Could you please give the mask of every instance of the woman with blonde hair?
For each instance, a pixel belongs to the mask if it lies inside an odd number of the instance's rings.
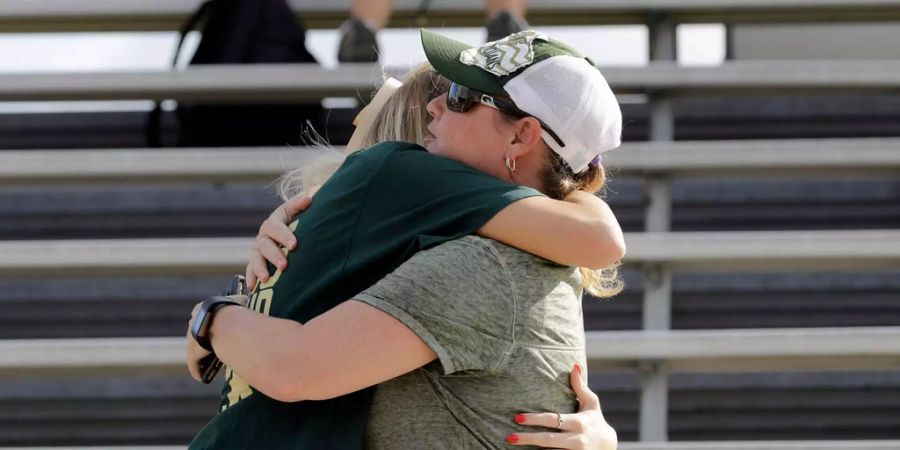
[[[188,365],[197,377],[196,362],[213,349],[230,368],[223,411],[193,442],[191,448],[341,448],[358,441],[374,448],[419,448],[439,445],[416,431],[397,437],[393,412],[438,414],[414,425],[439,425],[451,433],[450,449],[464,442],[494,447],[498,432],[521,429],[497,421],[498,408],[482,408],[477,393],[482,388],[494,392],[511,386],[489,376],[457,385],[459,374],[493,374],[499,363],[520,383],[528,381],[521,369],[545,357],[548,369],[519,388],[537,387],[537,404],[567,411],[574,405],[571,389],[559,390],[560,367],[584,367],[583,340],[578,295],[583,280],[565,268],[492,241],[456,238],[475,232],[564,263],[591,266],[606,258],[607,264],[622,256],[621,232],[605,205],[590,194],[574,200],[571,190],[603,180],[602,166],[593,158],[563,152],[556,158],[541,136],[546,123],[511,106],[498,96],[472,96],[451,84],[450,95],[442,95],[427,104],[432,119],[424,140],[433,157],[416,146],[388,142],[350,156],[316,194],[316,201],[293,225],[302,242],[288,257],[289,265],[258,286],[250,300],[252,311],[206,302],[194,310],[202,325],[188,344]],[[383,406],[405,397],[430,402],[400,412]],[[618,145],[618,128],[611,140],[596,143],[595,156]],[[370,429],[365,433],[372,384],[382,383],[372,405]],[[398,397],[411,383],[424,390],[421,396]],[[609,102],[608,86],[590,78],[602,96],[596,101]],[[554,202],[526,185],[567,200]],[[562,138],[547,130],[556,140],[576,138],[560,127]],[[613,128],[621,126],[621,116],[605,118]],[[448,267],[439,278],[425,268]],[[361,293],[364,287],[393,270],[385,279]],[[531,315],[541,310],[551,314],[543,319]],[[564,429],[563,416],[557,414],[558,428]],[[575,152],[584,146],[570,139]],[[604,251],[600,257],[585,249]],[[567,314],[553,315],[557,306]],[[206,351],[196,344],[206,340]],[[575,238],[563,234],[575,229]],[[455,415],[468,410],[468,418]]]
[[[356,130],[342,153],[326,152],[306,166],[292,170],[278,180],[277,191],[284,200],[294,199],[276,209],[261,227],[245,275],[249,286],[254,286],[257,279],[267,281],[269,277],[267,262],[283,270],[288,263],[282,248],[292,248],[296,242],[293,232],[286,225],[309,204],[303,197],[310,197],[336,172],[347,156],[385,141],[403,141],[422,145],[428,132],[427,127],[430,118],[425,106],[429,102],[449,90],[450,81],[436,72],[430,64],[424,63],[413,68],[406,74],[402,83],[392,78],[388,79],[367,107],[355,118]],[[609,244],[622,246],[622,251],[596,251],[568,230],[561,230],[564,248],[551,248],[552,244],[541,241],[549,227],[541,230],[527,230],[529,243],[507,241],[506,237],[499,235],[488,236],[514,246],[522,245],[541,245],[532,252],[563,264],[580,265],[585,287],[592,295],[602,298],[612,297],[621,290],[622,285],[614,265],[624,252],[623,244],[612,239],[608,240]],[[612,221],[605,226],[618,228],[614,216],[605,203],[594,198],[605,185],[607,178],[605,169],[599,162],[578,176],[564,169],[565,163],[557,154],[550,154],[550,166],[545,180],[550,190],[549,197],[574,203],[581,207],[585,216],[592,214],[604,221]],[[514,222],[504,221],[496,228],[498,233],[505,233]],[[607,232],[602,227],[594,230],[579,229],[603,237]],[[527,211],[538,219],[542,211]],[[580,263],[573,260],[583,258]]]

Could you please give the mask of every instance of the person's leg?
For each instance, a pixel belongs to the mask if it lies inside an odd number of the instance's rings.
[[[394,4],[393,0],[353,0],[351,7],[351,17],[340,26],[341,38],[338,51],[338,61],[343,62],[376,62],[378,58],[378,46],[375,34],[381,29],[386,26],[390,18]]]
[[[488,18],[490,18],[504,11],[511,13],[511,14],[520,18],[525,18],[527,11],[527,0],[485,0],[485,7]]]
[[[527,29],[529,26],[525,20],[525,16],[527,11],[527,0],[485,0],[485,5],[487,20],[486,26],[488,35],[487,40],[492,41],[500,39],[510,34]]]
[[[387,24],[391,16],[394,4],[394,0],[353,0],[351,7],[351,16],[362,20],[376,31],[384,28]]]

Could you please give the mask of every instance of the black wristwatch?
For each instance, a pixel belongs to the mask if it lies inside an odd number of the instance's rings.
[[[214,353],[211,343],[208,337],[209,330],[213,320],[216,311],[224,306],[235,305],[242,306],[241,303],[224,296],[213,296],[205,298],[197,312],[197,316],[191,328],[191,333],[196,342],[203,348]]]

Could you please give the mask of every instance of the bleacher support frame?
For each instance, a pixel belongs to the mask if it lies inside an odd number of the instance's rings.
[[[748,23],[875,22],[900,20],[900,3],[896,0],[858,0],[851,6],[839,0],[532,0],[529,4],[529,21],[535,25],[566,25],[645,24],[664,28],[682,23]],[[138,0],[100,0],[59,2],[51,0],[30,0],[26,2],[7,2],[0,4],[0,32],[123,31],[175,31],[199,5],[202,0],[157,0],[153,2]],[[407,27],[482,26],[484,19],[483,1],[475,0],[434,0],[423,18],[420,0],[397,0],[390,26],[400,28]],[[310,28],[336,28],[347,16],[347,3],[324,0],[289,0],[294,9]]]
[[[622,443],[622,450],[800,450],[850,448],[861,450],[900,448],[898,441],[808,442],[673,443],[667,441],[668,372],[715,369],[756,370],[900,367],[900,327],[855,329],[688,331],[671,331],[672,271],[701,267],[735,270],[785,268],[896,269],[900,264],[900,232],[892,230],[861,232],[671,233],[671,179],[684,175],[736,173],[898,173],[900,162],[897,139],[760,142],[674,142],[673,98],[700,93],[877,91],[896,93],[900,85],[900,63],[895,61],[730,63],[714,68],[676,67],[676,28],[683,23],[760,23],[900,20],[900,0],[861,0],[850,6],[839,0],[531,0],[531,20],[534,25],[615,24],[647,24],[651,65],[646,68],[608,68],[603,71],[617,92],[646,94],[651,113],[650,143],[628,144],[630,151],[608,156],[611,166],[647,176],[646,233],[628,234],[628,262],[641,265],[645,282],[643,332],[588,334],[589,352],[592,368],[629,368],[641,372],[640,443]],[[308,67],[204,68],[171,73],[56,75],[0,75],[0,101],[139,99],[242,102],[248,100],[316,100],[329,96],[367,97],[382,73],[376,66],[343,67],[339,72]],[[109,273],[166,273],[200,267],[208,273],[241,269],[250,241],[243,239],[29,242],[0,243],[0,276],[26,276],[39,270],[40,276],[105,271]],[[84,0],[63,5],[52,0],[0,3],[0,32],[130,30],[175,30],[201,0]],[[25,153],[0,152],[0,183],[113,182],[269,178],[284,167],[266,165],[238,173],[234,166],[184,165],[184,173],[171,171],[173,160],[248,150],[186,150],[170,156],[152,150],[112,153],[103,167],[72,169],[71,165],[29,166]],[[86,370],[174,370],[179,361],[181,338],[162,340],[117,340],[112,348],[93,342],[0,342],[0,374],[22,374],[34,369],[71,373]],[[392,27],[482,25],[483,15],[481,0],[440,0],[433,3],[428,23],[420,22],[417,0],[398,0]],[[311,28],[334,28],[346,17],[346,5],[326,0],[290,0]],[[93,362],[70,360],[52,351],[98,351]],[[734,340],[759,351],[741,354]],[[35,158],[53,156],[50,152],[26,152]],[[775,348],[771,338],[787,339],[789,343]],[[721,341],[723,346],[716,351],[703,343]],[[273,161],[254,152],[255,161]],[[267,149],[281,156],[287,149]],[[310,156],[297,152],[301,161]]]
[[[632,442],[621,442],[617,448],[621,450],[895,450],[900,447],[900,441],[872,440],[868,441],[757,441],[743,442],[739,441],[725,442],[658,442],[654,443]],[[118,446],[116,447],[29,447],[29,450],[185,450],[184,446],[134,446],[124,447]],[[21,448],[0,448],[0,450],[21,450]]]

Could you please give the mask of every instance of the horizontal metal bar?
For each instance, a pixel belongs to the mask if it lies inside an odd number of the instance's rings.
[[[626,264],[663,264],[674,270],[810,270],[831,269],[847,270],[896,269],[900,266],[900,230],[844,230],[838,231],[696,232],[650,233],[625,233],[627,247]],[[34,277],[115,274],[202,274],[243,273],[252,239],[244,238],[174,238],[170,239],[76,240],[16,241],[0,242],[0,276]]]
[[[352,97],[367,99],[386,74],[400,78],[408,67],[383,67],[367,64],[342,65],[339,69],[325,69],[309,64],[263,64],[259,65],[230,65],[194,66],[180,71],[0,74],[0,101],[41,101],[167,99],[198,102],[219,102],[232,103],[313,101],[328,97]],[[664,91],[679,95],[778,92],[848,92],[869,91],[900,92],[900,61],[884,60],[880,61],[736,61],[713,67],[682,67],[670,62],[654,62],[645,67],[606,67],[601,69],[617,94],[643,93]]]
[[[802,139],[768,140],[644,142],[625,143],[621,148],[604,155],[604,163],[613,170],[628,173],[667,173],[680,176],[705,175],[725,176],[735,174],[760,176],[767,175],[837,174],[843,175],[865,173],[897,173],[900,168],[900,138],[842,138],[838,139]]]
[[[369,100],[371,92],[383,81],[382,67],[371,64],[358,64],[342,65],[339,70],[327,70],[313,64],[262,64],[258,65],[230,65],[194,66],[180,71],[45,73],[0,75],[0,101],[134,100],[161,100],[172,99],[180,101],[230,103],[317,101],[327,97],[356,97]]]
[[[722,232],[627,233],[625,238],[627,249],[625,263],[652,263],[663,264],[673,270],[738,271],[819,270],[863,270],[900,268],[900,230],[843,230],[839,231],[770,231]]]
[[[821,370],[844,370],[900,367],[900,327],[858,327],[848,328],[758,329],[657,331],[587,332],[587,358],[592,369],[636,369],[641,362],[666,361],[669,371],[718,371]],[[64,374],[83,373],[104,373],[127,371],[184,372],[184,338],[180,337],[162,338],[48,339],[34,340],[0,340],[0,375],[22,375],[28,373]]]
[[[197,149],[189,148],[167,149],[43,150],[8,151],[0,152],[0,184],[9,183],[20,185],[27,183],[120,183],[198,181],[271,181],[293,168],[305,166],[320,157],[333,157],[344,148],[284,147],[246,148],[215,148]]]
[[[672,62],[652,62],[644,67],[600,67],[616,93],[665,91],[683,95],[701,92],[706,94],[744,92],[820,91],[826,89],[830,92],[874,89],[895,91],[900,85],[900,61],[887,60],[879,61],[862,60],[858,61],[799,60],[795,61],[728,61],[718,66],[684,67]]]
[[[618,448],[624,450],[895,450],[900,448],[900,441],[888,440],[878,440],[836,441],[714,441],[692,442],[661,442],[653,443],[631,442],[619,442]],[[83,447],[59,446],[57,447],[28,447],[28,450],[184,450],[184,446],[125,446],[107,447],[97,446]],[[21,447],[4,447],[0,450],[21,450]]]
[[[71,374],[152,373],[188,373],[184,361],[184,336],[171,338],[136,338],[0,340],[0,374],[8,375],[43,374],[66,375]]]
[[[46,241],[16,241],[0,242],[0,275],[22,276],[27,277],[29,273],[44,277],[53,275],[74,276],[90,274],[108,274],[112,275],[133,274],[157,275],[168,274],[218,274],[243,273],[253,240],[245,238],[180,238],[174,239],[74,240]]]
[[[843,0],[530,0],[528,18],[535,25],[607,24],[644,23],[650,13],[666,11],[679,23],[754,22],[890,21],[900,19],[900,0],[859,0],[852,2]],[[22,1],[8,0],[0,3],[0,32],[105,31],[144,31],[177,30],[202,0],[88,0],[76,1],[36,0]],[[483,26],[485,16],[483,0],[434,0],[425,14],[421,14],[419,0],[396,0],[390,26],[403,28],[414,26]],[[323,0],[290,0],[290,4],[309,28],[334,28],[348,17],[349,4]]]
[[[95,446],[80,446],[76,447],[70,446],[56,446],[52,447],[24,447],[28,450],[184,450],[187,448],[183,446],[117,446],[113,447]],[[23,450],[23,447],[0,447],[0,450]],[[850,450],[855,450],[855,448],[850,448]]]
[[[40,150],[8,151],[0,152],[0,183],[94,183],[101,182],[120,183],[186,181],[231,181],[250,180],[271,181],[288,170],[306,165],[320,157],[333,157],[343,151],[342,146],[331,149],[315,147],[273,147],[245,148],[166,149]],[[677,176],[749,174],[755,175],[872,174],[897,173],[900,169],[900,138],[857,138],[853,139],[794,139],[786,140],[641,142],[625,143],[622,148],[604,155],[604,165],[617,174],[663,173]]]
[[[587,358],[592,369],[637,369],[643,361],[664,361],[669,372],[705,372],[805,370],[842,370],[900,368],[900,327],[856,327],[850,328],[757,329],[594,332],[587,332]]]
[[[900,448],[900,441],[890,440],[860,440],[858,441],[750,441],[746,442],[734,441],[717,442],[713,441],[699,442],[664,442],[654,443],[632,442],[620,442],[618,448],[622,450],[895,450]]]
[[[624,450],[895,450],[900,448],[900,441],[878,440],[838,441],[833,441],[714,441],[692,442],[663,442],[653,443],[631,442],[619,442],[618,448]],[[28,447],[28,450],[184,450],[183,446],[123,446],[109,447],[95,446],[85,447],[59,446],[57,447]],[[2,447],[0,450],[22,450],[22,447]]]

